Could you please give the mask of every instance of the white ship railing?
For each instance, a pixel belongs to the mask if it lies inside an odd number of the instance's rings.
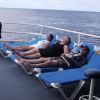
[[[100,39],[100,36],[92,34],[85,33],[81,32],[73,31],[61,28],[54,27],[46,25],[36,24],[30,24],[26,23],[28,24],[24,23],[3,23],[2,21],[2,24],[14,24],[18,25],[16,24],[21,25],[25,25],[38,26],[40,27],[40,32],[39,33],[25,32],[17,32],[11,31],[7,32],[3,31],[5,33],[20,33],[33,34],[39,35],[42,36],[40,35],[44,36],[44,34],[42,34],[44,28],[48,28],[61,31],[73,33],[71,34],[77,34],[78,35],[78,39],[77,43],[79,44],[81,39],[80,40],[81,35],[86,36],[92,37]]]

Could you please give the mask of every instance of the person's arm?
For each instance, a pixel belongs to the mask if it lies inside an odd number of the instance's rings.
[[[63,46],[64,54],[65,54],[69,53],[68,46],[66,45]]]

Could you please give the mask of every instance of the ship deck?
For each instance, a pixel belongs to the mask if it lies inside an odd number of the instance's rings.
[[[31,99],[36,100],[64,100],[64,99],[56,89],[52,88],[47,89],[43,87],[43,86],[38,79],[34,76],[29,76],[24,73],[24,71],[13,62],[9,59],[4,59],[4,58],[0,56],[0,100],[33,100]],[[84,94],[88,94],[89,87],[89,83],[88,81],[86,85],[85,83],[85,85],[79,93],[77,97],[76,96],[75,100],[78,100],[79,96]],[[74,88],[76,84],[71,84],[64,87],[64,88],[67,94],[69,95]],[[100,88],[99,83],[100,85],[100,80],[97,80],[96,83],[95,92],[94,94],[99,97],[100,97]]]

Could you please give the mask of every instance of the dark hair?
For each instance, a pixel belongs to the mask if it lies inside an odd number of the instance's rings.
[[[66,44],[70,44],[71,40],[72,39],[68,36],[67,35],[68,39],[68,43]]]
[[[51,34],[49,34],[51,39],[50,41],[53,41],[51,40],[55,37]]]
[[[89,50],[89,47],[87,46],[83,46],[85,45],[81,46],[81,48],[85,48],[87,52],[86,54],[88,54]]]

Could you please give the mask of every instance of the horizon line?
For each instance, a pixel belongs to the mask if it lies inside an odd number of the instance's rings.
[[[60,11],[77,11],[81,12],[79,11],[84,12],[95,12],[100,13],[100,11],[96,11],[84,10],[79,10],[67,9],[69,10],[63,9],[44,9],[40,8],[42,9],[34,8],[20,8],[14,7],[16,8],[10,7],[0,7],[0,9],[24,9],[29,10],[27,9],[34,10],[52,10],[53,12],[53,10],[57,11],[55,10]]]

